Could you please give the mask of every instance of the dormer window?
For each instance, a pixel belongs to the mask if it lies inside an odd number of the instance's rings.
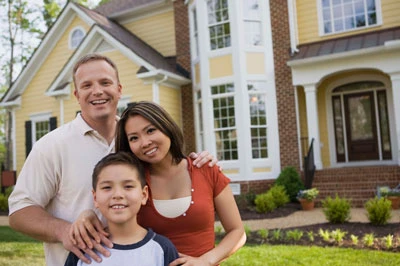
[[[81,28],[80,27],[72,30],[70,36],[70,49],[74,49],[77,48],[85,36],[85,31]]]

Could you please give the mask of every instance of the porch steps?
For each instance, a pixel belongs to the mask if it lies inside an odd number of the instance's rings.
[[[377,187],[380,186],[385,186],[394,187],[400,184],[400,166],[367,166],[363,167],[354,167],[336,168],[319,170],[315,171],[314,180],[312,186],[317,188],[320,192],[316,202],[317,206],[321,206],[321,201],[328,196],[335,197],[336,193],[341,197],[345,197],[351,200],[352,207],[364,207],[364,205],[368,200],[376,195]]]

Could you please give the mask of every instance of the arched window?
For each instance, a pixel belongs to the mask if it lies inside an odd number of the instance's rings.
[[[81,28],[76,28],[71,32],[70,37],[70,45],[69,45],[71,49],[73,49],[77,48],[85,36],[85,33],[83,29]]]

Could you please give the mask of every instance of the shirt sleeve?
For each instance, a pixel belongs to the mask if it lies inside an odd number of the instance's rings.
[[[70,252],[68,256],[64,265],[65,266],[77,266],[78,264],[79,259],[74,253]]]
[[[179,256],[179,255],[176,248],[169,239],[161,235],[157,234],[156,234],[154,239],[157,242],[161,245],[164,252],[164,266],[168,266],[171,262],[180,257]]]

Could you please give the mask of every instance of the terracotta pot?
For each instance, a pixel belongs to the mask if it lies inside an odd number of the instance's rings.
[[[389,199],[391,201],[392,205],[392,209],[399,209],[400,205],[400,197],[398,196],[388,196],[387,199]]]
[[[303,210],[310,210],[314,209],[314,202],[312,199],[311,201],[304,199],[299,199],[300,202]]]

